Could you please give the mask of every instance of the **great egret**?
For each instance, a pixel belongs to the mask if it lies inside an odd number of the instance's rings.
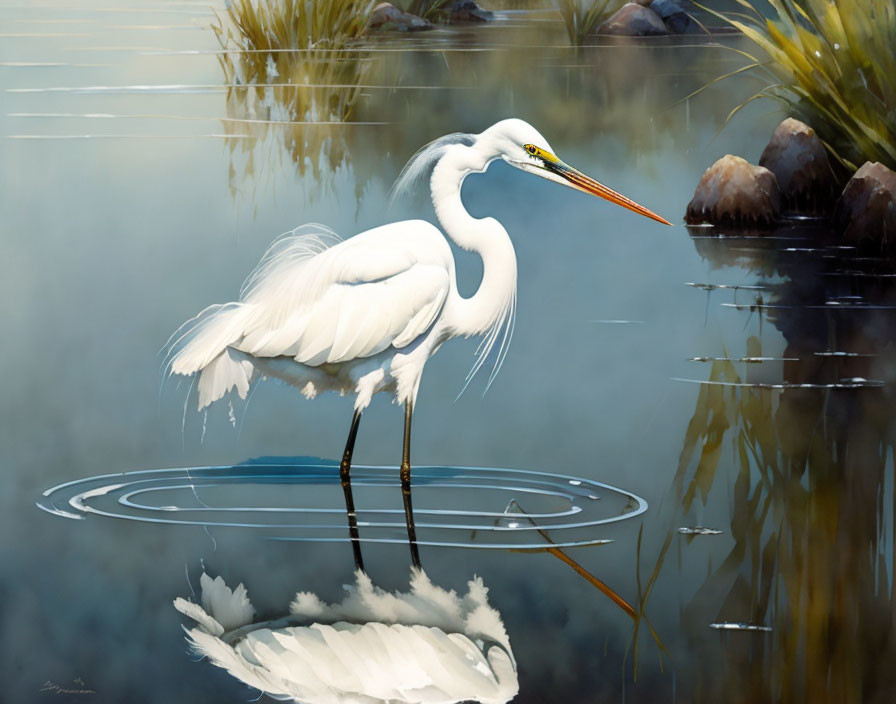
[[[340,604],[324,604],[314,593],[297,593],[288,616],[270,621],[253,622],[255,611],[242,584],[231,591],[220,577],[201,576],[201,605],[178,597],[173,606],[197,623],[187,633],[192,649],[243,682],[276,698],[311,704],[392,702],[396,704],[447,704],[470,701],[486,704],[505,704],[518,693],[517,666],[499,613],[488,603],[486,587],[478,577],[468,582],[468,594],[460,597],[433,584],[422,570],[412,569],[409,593],[389,593],[375,586],[365,572],[357,570],[355,584]]]
[[[482,172],[497,158],[529,173],[598,196],[669,226],[670,222],[571,167],[555,156],[546,139],[533,127],[520,119],[505,119],[478,134],[451,134],[426,145],[411,159],[396,182],[396,192],[405,189],[432,166],[431,191],[436,214],[447,235],[461,248],[478,253],[483,263],[482,281],[474,295],[464,299],[457,290],[454,260],[447,240],[435,226],[423,220],[400,221],[372,229],[342,241],[323,229],[284,236],[273,245],[241,289],[240,301],[211,307],[186,324],[174,345],[171,373],[186,375],[199,373],[198,402],[200,410],[234,389],[243,399],[256,375],[276,377],[296,386],[310,399],[326,389],[355,395],[354,411],[340,469],[349,517],[349,529],[358,568],[363,568],[350,482],[350,466],[360,418],[375,392],[392,392],[405,410],[400,478],[413,564],[419,566],[410,492],[410,440],[413,409],[425,363],[446,340],[456,337],[484,336],[472,377],[501,338],[494,375],[500,367],[512,330],[516,296],[517,268],[514,248],[506,230],[495,218],[473,218],[463,207],[460,188],[467,174]]]

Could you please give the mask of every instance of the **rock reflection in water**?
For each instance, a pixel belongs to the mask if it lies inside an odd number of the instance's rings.
[[[706,579],[682,606],[682,627],[694,662],[718,662],[718,667],[696,667],[684,698],[700,702],[813,701],[870,702],[891,686],[891,673],[877,665],[896,656],[892,614],[896,611],[896,582],[893,577],[894,526],[893,456],[896,434],[892,418],[895,359],[892,342],[896,316],[885,308],[896,301],[896,289],[884,278],[827,275],[857,266],[847,253],[794,256],[768,244],[746,252],[734,242],[694,240],[698,250],[714,265],[747,264],[778,305],[761,313],[785,338],[781,366],[743,365],[726,358],[712,359],[707,384],[702,386],[686,434],[672,491],[678,506],[670,520],[679,526],[715,507],[730,502],[731,547],[720,562],[713,556]],[[743,634],[723,641],[708,636],[708,624],[764,624],[762,634]],[[825,310],[819,303],[842,296],[859,296],[878,308]],[[873,379],[885,382],[878,388],[825,388],[839,379]],[[725,345],[757,358],[763,351],[759,337]],[[888,274],[881,262],[868,262],[863,273]],[[661,569],[673,541],[667,538],[655,569]],[[681,542],[679,555],[700,548]]]
[[[389,593],[375,586],[368,575],[360,570],[342,602],[329,605],[310,592],[299,592],[284,618],[254,622],[255,611],[242,584],[232,591],[222,579],[201,575],[201,604],[178,598],[174,607],[197,623],[186,631],[193,650],[246,684],[273,697],[311,704],[347,702],[442,703],[474,701],[486,704],[504,704],[519,692],[516,664],[500,614],[488,603],[488,591],[479,577],[471,580],[463,597],[434,585],[422,570],[413,570],[408,593]]]

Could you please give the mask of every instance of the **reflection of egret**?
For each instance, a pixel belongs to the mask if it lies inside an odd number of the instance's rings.
[[[193,649],[243,682],[274,697],[314,704],[348,702],[442,703],[477,701],[486,704],[504,704],[518,693],[516,665],[500,615],[488,602],[486,588],[478,577],[468,583],[468,593],[462,597],[433,585],[423,571],[414,569],[409,593],[388,593],[375,586],[363,571],[356,572],[356,584],[340,604],[324,604],[314,593],[298,593],[290,608],[290,615],[277,620],[253,623],[254,610],[241,583],[233,592],[221,580],[202,575],[201,606],[178,597],[174,607],[198,623],[187,633]]]
[[[276,377],[298,386],[309,399],[324,389],[356,394],[354,414],[341,468],[357,565],[362,567],[349,480],[351,457],[360,418],[375,392],[388,391],[405,407],[404,439],[400,475],[413,562],[419,565],[410,496],[410,438],[412,411],[425,362],[444,342],[453,337],[485,336],[471,374],[475,374],[500,339],[493,376],[499,368],[511,334],[515,307],[517,270],[514,249],[506,230],[493,218],[476,219],[467,213],[461,199],[461,185],[468,174],[483,171],[499,157],[519,169],[606,199],[668,225],[664,219],[565,164],[555,156],[544,138],[526,122],[509,118],[476,135],[456,134],[441,138],[424,147],[405,168],[396,186],[400,191],[435,163],[430,183],[436,213],[447,234],[459,247],[479,253],[483,261],[483,278],[475,294],[467,299],[458,294],[453,256],[444,235],[430,223],[418,220],[391,223],[334,244],[323,234],[302,234],[283,238],[273,246],[243,288],[240,301],[206,309],[175,344],[172,372],[187,375],[199,373],[198,392],[200,410],[234,389],[244,398],[255,375]]]

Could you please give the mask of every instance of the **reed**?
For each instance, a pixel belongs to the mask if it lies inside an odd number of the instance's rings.
[[[620,0],[555,0],[556,7],[562,17],[571,45],[582,45],[588,36],[592,34],[596,28],[624,3]]]
[[[738,0],[745,13],[722,13],[708,10],[742,32],[764,55],[747,53],[751,68],[764,70],[772,82],[736,108],[732,114],[754,99],[768,97],[783,102],[790,111],[815,129],[832,155],[847,169],[854,170],[866,161],[877,161],[896,169],[896,6],[889,0],[766,0],[772,9],[770,18],[764,17],[750,0]]]
[[[689,524],[711,505],[727,504],[731,521],[724,528],[727,553],[707,552],[707,573],[700,586],[681,604],[681,627],[692,645],[689,657],[709,665],[699,669],[683,695],[686,701],[728,703],[830,701],[858,704],[874,699],[867,694],[888,690],[888,674],[873,665],[896,655],[896,637],[890,624],[896,597],[892,572],[880,567],[891,561],[894,542],[892,465],[896,428],[884,418],[894,399],[889,392],[829,393],[814,389],[772,389],[709,384],[702,386],[686,433],[671,491],[679,507],[671,510],[669,530],[647,584],[648,595],[668,557],[681,556],[694,537],[681,538],[676,527]],[[819,330],[782,311],[782,321],[792,337],[784,353],[800,359],[787,369],[794,382],[824,382],[842,369],[807,362],[817,348]],[[744,645],[705,637],[708,624],[718,621],[746,621],[770,627],[771,632]],[[863,324],[840,321],[830,329],[830,338],[851,347],[866,339]],[[731,360],[714,360],[707,381],[736,384],[748,381]],[[786,283],[777,288],[781,303],[805,295],[805,289]],[[868,373],[870,361],[846,362],[842,374]],[[762,355],[759,339],[747,339],[747,355]]]
[[[276,51],[284,49],[340,49],[357,39],[364,33],[367,21],[375,3],[371,0],[246,0],[230,0],[226,13],[247,46],[256,51]]]

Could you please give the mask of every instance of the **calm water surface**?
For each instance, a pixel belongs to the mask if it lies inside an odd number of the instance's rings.
[[[34,507],[42,491],[61,482],[127,470],[232,464],[259,457],[338,457],[351,415],[348,400],[325,396],[309,404],[290,388],[263,383],[246,403],[195,414],[187,385],[163,380],[158,352],[176,326],[208,304],[229,300],[274,237],[304,222],[323,222],[345,236],[397,218],[433,218],[425,189],[388,205],[388,190],[404,162],[422,143],[450,131],[478,131],[508,115],[532,121],[567,161],[678,223],[702,171],[729,151],[755,160],[781,114],[757,102],[716,135],[729,110],[760,87],[746,75],[680,102],[711,79],[740,65],[740,56],[707,42],[615,44],[571,50],[551,13],[504,13],[490,26],[380,39],[348,56],[258,61],[242,53],[222,54],[206,2],[4,3],[0,6],[0,223],[5,253],[0,262],[4,325],[2,436],[6,489],[1,495],[3,698],[9,701],[58,701],[45,683],[93,691],[74,700],[147,702],[246,701],[256,694],[223,672],[188,657],[172,598],[188,594],[202,568],[246,585],[260,612],[277,613],[299,588],[336,601],[353,570],[349,544],[273,542],[247,530],[154,525],[110,519],[64,520]],[[890,267],[839,248],[816,249],[817,229],[797,222],[767,240],[657,224],[498,164],[467,180],[463,195],[472,214],[498,217],[515,240],[520,276],[518,319],[507,363],[486,395],[482,377],[455,401],[476,352],[474,341],[449,343],[427,366],[415,416],[414,459],[418,465],[505,467],[573,475],[618,486],[647,500],[647,513],[575,535],[613,542],[568,553],[636,608],[637,622],[551,553],[424,548],[422,560],[434,583],[457,590],[478,573],[505,621],[519,664],[520,702],[891,701],[894,694],[893,463],[894,299]],[[402,415],[385,397],[374,401],[361,426],[356,462],[397,465]],[[364,553],[370,575],[384,588],[407,588],[408,556],[403,546],[369,545]],[[463,509],[465,492],[420,488],[419,509]],[[462,290],[473,291],[481,271],[477,258],[457,251]],[[336,487],[313,494],[315,505],[339,507],[342,497]],[[401,503],[360,488],[357,505]],[[713,627],[725,623],[762,626],[762,631]],[[292,504],[312,505],[295,485]]]

